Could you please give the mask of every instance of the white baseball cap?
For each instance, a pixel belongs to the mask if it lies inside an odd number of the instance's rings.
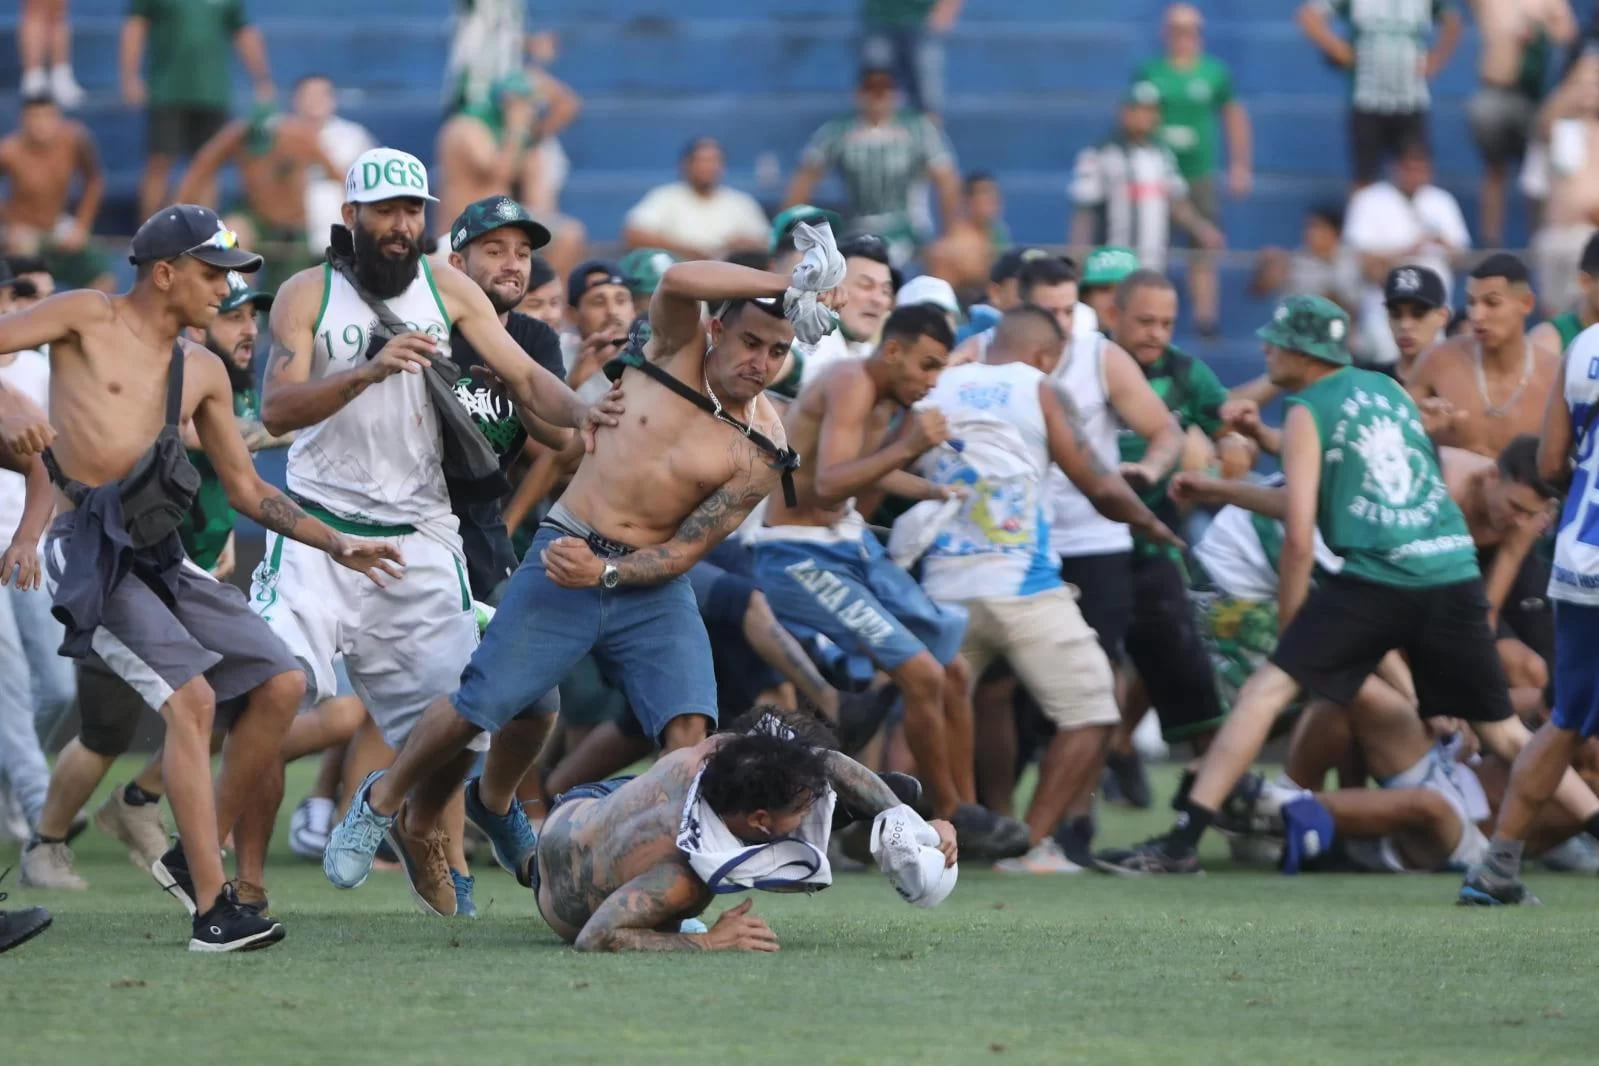
[[[922,274],[907,281],[897,292],[895,302],[896,308],[923,303],[930,303],[959,318],[961,314],[960,304],[951,283],[939,278]]]
[[[414,155],[395,149],[381,147],[369,150],[358,157],[347,172],[345,201],[349,203],[370,203],[399,198],[420,199],[429,202],[437,202],[436,198],[430,195],[427,169]]]

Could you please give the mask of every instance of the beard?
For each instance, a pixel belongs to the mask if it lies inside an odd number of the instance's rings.
[[[377,238],[373,233],[357,223],[353,231],[355,273],[362,286],[376,298],[386,300],[399,296],[414,282],[422,250],[419,242],[407,236],[406,254],[400,259],[390,258],[382,249]]]
[[[492,284],[494,279],[490,278],[479,284],[497,315],[504,315],[511,311],[516,310],[526,295],[527,289],[524,285],[514,298],[508,299],[502,295],[502,290]]]
[[[208,330],[205,340],[205,346],[222,361],[232,389],[236,393],[254,388],[255,380],[253,370],[253,350],[241,368],[236,361],[235,356],[238,350],[226,351]]]

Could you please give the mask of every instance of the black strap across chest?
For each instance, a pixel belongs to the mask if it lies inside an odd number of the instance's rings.
[[[181,423],[185,356],[181,341],[174,341],[168,371],[163,433],[167,428],[176,429]],[[93,488],[78,480],[65,477],[51,448],[46,448],[40,456],[51,479],[76,507]]]
[[[791,508],[797,507],[797,496],[793,481],[793,472],[800,467],[800,457],[794,449],[779,446],[759,430],[729,414],[713,399],[687,385],[644,356],[637,346],[630,346],[616,360],[627,366],[639,370],[681,397],[717,419],[735,428],[771,459],[772,464],[780,470],[782,488],[786,505]]]

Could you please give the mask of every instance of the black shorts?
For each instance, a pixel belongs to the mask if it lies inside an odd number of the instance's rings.
[[[1271,661],[1311,693],[1342,705],[1351,704],[1363,683],[1387,653],[1399,649],[1407,654],[1423,715],[1456,717],[1475,722],[1501,721],[1512,715],[1505,676],[1487,620],[1487,604],[1481,579],[1427,588],[1397,588],[1338,574],[1318,583],[1281,639]]]
[[[151,105],[147,119],[146,150],[148,154],[184,158],[192,156],[228,122],[227,110],[181,105]]]
[[[1132,619],[1133,603],[1132,564],[1130,551],[1108,554],[1062,558],[1060,573],[1063,581],[1078,588],[1078,606],[1085,621],[1094,630],[1105,653],[1114,665],[1123,659],[1126,635]]]
[[[80,743],[91,752],[109,758],[119,757],[131,751],[148,706],[138,692],[95,656],[77,662],[76,669]],[[213,731],[228,731],[246,706],[249,697],[241,696],[219,703],[214,712]]]
[[[1386,158],[1397,155],[1410,143],[1426,143],[1428,114],[1424,111],[1387,114],[1361,111],[1351,108],[1349,129],[1355,178],[1358,183],[1369,183],[1380,179],[1382,166]]]
[[[1163,738],[1170,743],[1213,731],[1220,726],[1226,714],[1219,697],[1212,662],[1203,642],[1182,571],[1178,564],[1166,556],[1135,556],[1132,561],[1133,597],[1132,620],[1126,634],[1127,655],[1137,669],[1160,721]]]
[[[1554,623],[1551,603],[1546,597],[1552,570],[1549,560],[1540,555],[1535,547],[1525,559],[1506,597],[1498,616],[1496,639],[1518,639],[1552,666],[1554,655]],[[1479,562],[1484,574],[1488,574],[1492,559],[1491,550],[1479,554]]]

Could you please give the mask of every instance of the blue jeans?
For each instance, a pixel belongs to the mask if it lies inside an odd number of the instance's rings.
[[[868,25],[864,29],[861,45],[861,62],[863,67],[891,69],[911,108],[938,115],[943,110],[944,62],[945,57],[943,36],[927,31],[926,26]]]
[[[0,587],[0,722],[0,773],[6,778],[13,798],[30,824],[35,827],[45,801],[50,773],[39,742],[40,733],[48,733],[71,707],[75,696],[74,662],[57,654],[64,630],[50,613],[51,597],[46,591]]]
[[[550,580],[539,558],[545,548],[564,534],[545,527],[540,530],[504,593],[496,614],[464,673],[453,703],[458,713],[471,724],[493,733],[557,686],[583,657],[591,652],[604,673],[618,683],[646,736],[658,739],[671,719],[697,714],[717,722],[716,686],[710,644],[688,579],[682,576],[657,586],[567,589]]]

